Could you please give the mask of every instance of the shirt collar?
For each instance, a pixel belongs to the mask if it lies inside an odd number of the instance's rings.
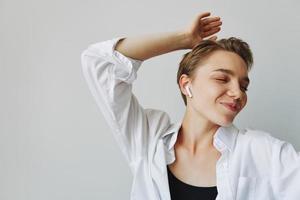
[[[217,130],[214,135],[214,139],[213,143],[216,148],[221,152],[227,149],[232,152],[235,146],[237,135],[239,131],[239,129],[232,123],[227,126],[220,126]],[[168,150],[171,150],[174,146],[177,139],[178,133],[180,128],[182,124],[182,121],[178,121],[177,123],[171,124],[167,130],[162,136],[163,139],[166,146]]]

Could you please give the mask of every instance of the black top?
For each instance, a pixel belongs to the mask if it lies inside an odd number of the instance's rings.
[[[217,192],[217,188],[216,186],[208,187],[201,187],[190,185],[181,181],[173,175],[168,166],[167,165],[168,172],[168,176],[169,186],[170,190],[171,200],[215,200],[218,193]]]

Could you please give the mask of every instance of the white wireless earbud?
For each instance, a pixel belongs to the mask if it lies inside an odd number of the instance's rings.
[[[190,89],[187,85],[185,88],[186,89],[189,96],[191,99],[192,95]]]

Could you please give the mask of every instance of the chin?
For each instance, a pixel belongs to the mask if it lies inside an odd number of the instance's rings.
[[[229,126],[233,123],[234,119],[235,118],[230,118],[226,117],[226,118],[221,119],[217,121],[214,122],[220,126],[228,127]]]

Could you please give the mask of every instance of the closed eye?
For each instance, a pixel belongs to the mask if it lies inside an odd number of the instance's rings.
[[[219,78],[217,79],[216,80],[222,83],[224,83],[228,82],[228,80],[223,78],[224,79]],[[244,92],[248,91],[247,85],[246,87],[241,87],[241,90]]]
[[[215,79],[222,82],[227,82],[227,79]]]

